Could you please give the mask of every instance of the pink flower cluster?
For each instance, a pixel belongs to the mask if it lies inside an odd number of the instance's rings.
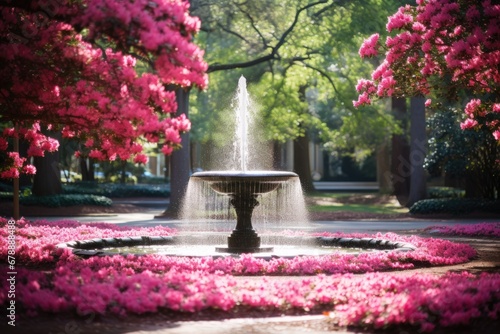
[[[452,226],[434,226],[428,227],[424,230],[433,233],[439,233],[451,235],[477,236],[488,237],[500,237],[500,223],[483,223],[479,224],[469,224],[463,225],[459,224]]]
[[[378,55],[379,51],[378,49],[379,47],[378,40],[379,42],[379,34],[374,34],[367,38],[360,47],[359,54],[362,57],[369,57]]]
[[[49,133],[61,131],[63,137],[79,139],[87,145],[77,154],[100,160],[133,159],[137,163],[147,162],[141,144],[145,140],[159,144],[166,155],[180,146],[180,134],[189,130],[190,124],[185,115],[173,116],[177,109],[174,92],[167,90],[167,86],[187,88],[193,86],[203,88],[207,86],[206,64],[203,60],[203,52],[192,42],[192,38],[199,28],[199,20],[188,15],[189,2],[180,0],[165,1],[161,0],[144,1],[89,0],[75,2],[63,0],[48,6],[46,1],[33,1],[27,6],[2,4],[0,10],[0,76],[7,79],[0,83],[0,104],[5,107],[2,111],[2,119],[11,125],[0,137],[0,154],[11,152],[7,138],[19,138],[29,141],[28,156],[40,156],[58,149],[59,142]],[[14,166],[12,159],[0,166],[1,178],[18,177],[19,172],[34,173],[34,168]],[[149,64],[157,74],[139,74],[136,67],[139,55],[145,65]],[[93,43],[97,40],[107,40],[115,49],[105,49]],[[85,28],[87,32],[85,38],[78,32]],[[42,23],[39,14],[43,10],[44,18]]]
[[[43,157],[45,152],[53,152],[57,150],[59,146],[59,142],[52,138],[46,136],[40,132],[40,124],[36,121],[30,129],[22,128],[17,131],[15,128],[5,128],[2,134],[5,137],[0,139],[0,152],[5,151],[8,157],[7,161],[0,165],[0,178],[7,179],[19,178],[20,173],[29,174],[31,175],[36,173],[36,168],[32,165],[26,164],[27,160],[26,158],[21,158],[18,152],[8,152],[8,142],[5,138],[10,138],[24,139],[30,144],[27,152],[28,156]]]
[[[500,292],[498,288],[500,274],[484,274],[477,276],[464,272],[462,273],[448,273],[442,277],[421,274],[405,275],[386,275],[378,273],[368,274],[363,277],[356,277],[351,280],[341,280],[335,290],[341,295],[336,298],[340,301],[329,315],[333,322],[341,326],[351,326],[370,327],[378,329],[401,325],[408,325],[417,327],[421,332],[432,332],[438,327],[447,327],[468,325],[476,319],[480,320],[486,318],[497,319],[500,314]]]
[[[385,97],[394,95],[403,96],[426,95],[434,91],[437,95],[450,93],[449,84],[458,88],[462,87],[474,96],[466,108],[467,119],[460,125],[464,129],[475,128],[483,126],[487,127],[496,139],[500,141],[500,123],[495,115],[500,108],[497,100],[492,99],[480,101],[481,106],[470,113],[467,109],[472,109],[471,104],[477,104],[477,97],[483,98],[486,94],[490,96],[499,96],[500,78],[500,5],[496,2],[489,0],[474,1],[460,0],[421,0],[414,6],[406,5],[388,18],[387,30],[393,34],[387,37],[383,49],[377,35],[370,36],[362,45],[359,52],[362,57],[371,57],[383,53],[385,57],[383,63],[373,73],[372,78],[377,89],[371,93],[361,90],[359,100],[354,102],[356,107],[371,103],[371,96]],[[451,77],[451,83],[447,80],[434,80]]]
[[[18,178],[21,171],[27,174],[35,174],[36,170],[35,166],[29,165],[24,165],[26,158],[21,158],[17,152],[8,152],[8,158],[7,167],[0,168],[0,178],[11,179]]]
[[[497,319],[500,313],[500,274],[485,274],[478,276],[467,274],[448,274],[442,277],[420,274],[369,273],[364,275],[351,274],[400,268],[412,268],[414,263],[434,265],[465,262],[476,254],[470,246],[437,239],[427,239],[414,236],[404,237],[393,234],[379,234],[375,237],[411,243],[419,247],[416,251],[404,253],[394,252],[367,253],[357,256],[340,255],[308,257],[289,259],[260,260],[250,255],[215,259],[211,257],[192,258],[155,255],[94,257],[82,259],[65,250],[57,250],[53,245],[64,241],[125,236],[154,235],[171,235],[173,230],[162,227],[141,228],[125,227],[102,223],[82,224],[72,221],[46,222],[22,220],[16,222],[16,259],[18,263],[16,289],[16,299],[31,316],[41,312],[67,312],[127,315],[156,312],[162,309],[185,312],[199,312],[205,310],[221,310],[235,313],[240,309],[316,312],[331,308],[330,321],[343,326],[358,326],[373,328],[384,328],[404,324],[413,326],[424,332],[429,332],[436,326],[445,327],[470,323],[476,319]],[[306,278],[273,280],[270,276],[258,279],[238,278],[233,275],[284,274],[315,275]],[[1,264],[0,277],[0,305],[8,302],[5,287],[7,269]],[[7,253],[6,238],[6,219],[1,218],[0,257],[5,259]],[[323,236],[348,236],[340,233],[322,233]],[[360,238],[369,235],[357,233],[350,236]],[[36,270],[40,265],[44,265],[44,271]]]
[[[190,2],[181,0],[163,1],[129,1],[105,0],[87,0],[87,4],[83,9],[81,15],[75,16],[71,23],[88,27],[91,38],[106,35],[114,37],[118,40],[123,40],[123,36],[129,39],[139,41],[135,46],[145,52],[151,52],[158,55],[156,62],[156,68],[162,81],[168,84],[173,83],[186,87],[196,85],[200,87],[205,87],[208,79],[204,73],[207,69],[207,65],[203,60],[203,52],[185,36],[192,36],[200,29],[200,19],[188,15]]]

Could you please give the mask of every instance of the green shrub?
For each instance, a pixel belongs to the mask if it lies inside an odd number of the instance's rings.
[[[167,182],[166,178],[162,176],[156,176],[152,177],[141,177],[138,179],[139,183],[143,184],[154,185],[165,185]]]
[[[13,191],[11,190],[9,191],[0,191],[0,199],[4,199],[11,200],[13,199]],[[25,189],[20,189],[19,194],[20,198],[25,197],[31,196],[32,193],[30,188],[23,188]]]
[[[428,192],[429,198],[433,199],[442,198],[463,198],[465,195],[465,190],[455,188],[451,187],[429,187]]]
[[[102,196],[91,195],[77,194],[59,194],[61,195],[41,196],[32,196],[24,197],[20,198],[20,204],[27,205],[37,205],[51,207],[61,207],[83,205],[108,206],[112,206],[112,200],[106,197]]]
[[[4,191],[0,191],[0,199],[5,200],[3,199],[8,200],[12,200],[13,197],[13,193],[12,192]]]
[[[416,202],[408,211],[412,214],[460,214],[476,212],[491,213],[500,213],[500,201],[470,198],[439,198],[437,199],[427,199]]]
[[[141,185],[119,184],[106,183],[86,182],[77,182],[75,183],[63,185],[63,192],[66,194],[88,194],[97,195],[115,198],[134,197],[166,197],[170,196],[170,192],[168,186],[164,184],[160,185]]]
[[[132,175],[127,175],[125,179],[126,184],[137,184],[138,179],[137,178],[136,176]],[[118,183],[121,182],[121,175],[114,175],[110,177],[110,182],[114,183]]]

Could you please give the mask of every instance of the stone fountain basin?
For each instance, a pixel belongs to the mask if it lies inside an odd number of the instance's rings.
[[[284,171],[209,171],[195,173],[190,177],[197,178],[209,183],[210,187],[215,191],[222,194],[248,193],[249,194],[264,194],[276,190],[280,184],[293,178],[299,178],[296,173]]]
[[[74,241],[58,244],[57,248],[70,248],[74,254],[82,257],[97,256],[161,254],[169,256],[192,257],[238,257],[240,254],[223,253],[216,251],[216,247],[223,245],[225,237],[224,233],[216,234],[203,232],[174,236],[150,236],[122,237]],[[358,254],[366,252],[392,251],[403,252],[413,251],[418,247],[405,242],[390,241],[385,239],[371,238],[329,237],[297,236],[268,235],[263,236],[265,243],[274,246],[275,251],[267,253],[253,253],[254,257],[270,260],[277,257],[288,258],[293,258],[298,256],[327,255],[342,253]]]

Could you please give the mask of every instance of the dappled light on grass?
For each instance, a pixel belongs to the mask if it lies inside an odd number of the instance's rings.
[[[408,213],[408,209],[400,206],[394,196],[366,193],[315,193],[307,197],[308,208],[310,212],[352,212],[359,213],[382,214],[397,214]]]

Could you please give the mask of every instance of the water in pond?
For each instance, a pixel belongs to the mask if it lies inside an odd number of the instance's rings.
[[[128,247],[106,248],[101,250],[112,253],[149,254],[171,255],[193,257],[211,256],[215,257],[224,256],[233,256],[233,254],[220,252],[216,251],[217,245],[178,245],[153,245]],[[252,255],[255,257],[262,257],[264,258],[273,256],[282,257],[307,256],[327,255],[337,253],[348,253],[357,254],[363,252],[368,252],[373,250],[357,248],[327,247],[307,247],[295,245],[283,245],[279,246],[273,245],[273,252],[261,252]],[[226,245],[218,245],[223,247]]]

